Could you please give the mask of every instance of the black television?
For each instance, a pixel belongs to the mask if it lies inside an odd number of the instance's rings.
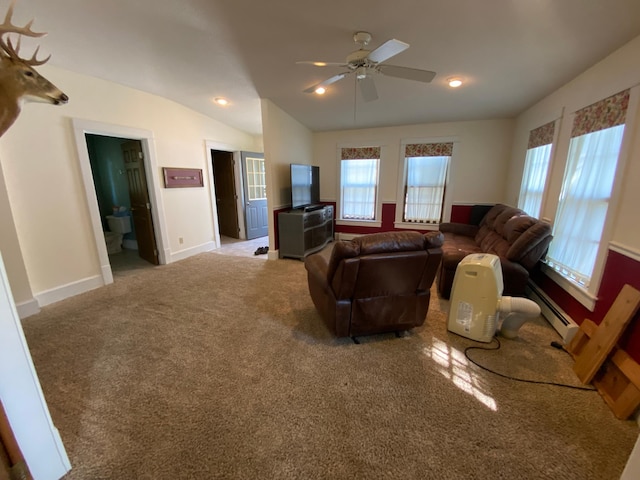
[[[291,178],[291,203],[293,209],[309,207],[318,204],[320,200],[319,175],[319,166],[296,164],[290,164]]]

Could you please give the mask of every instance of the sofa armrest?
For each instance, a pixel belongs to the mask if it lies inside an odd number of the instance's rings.
[[[475,225],[464,224],[460,223],[441,223],[439,227],[440,232],[447,233],[451,233],[465,236],[473,238],[476,236],[479,227]]]

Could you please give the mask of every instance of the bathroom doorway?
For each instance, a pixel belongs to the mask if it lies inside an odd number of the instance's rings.
[[[111,267],[114,276],[142,268],[150,267],[159,263],[153,220],[150,211],[149,191],[146,181],[142,144],[140,140],[85,133],[85,135],[99,212]]]

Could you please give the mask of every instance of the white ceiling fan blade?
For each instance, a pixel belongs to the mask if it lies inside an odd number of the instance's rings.
[[[364,101],[367,102],[374,101],[378,99],[377,91],[375,85],[373,78],[369,74],[363,78],[358,80],[358,84]]]
[[[343,62],[335,62],[313,61],[297,61],[296,64],[306,65],[310,65],[322,67],[329,66],[335,66],[346,67],[347,65]]]
[[[313,93],[316,89],[321,87],[325,87],[334,83],[344,78],[352,72],[344,72],[337,75],[331,77],[323,81],[304,90],[304,93]]]
[[[390,65],[379,65],[378,67],[380,72],[385,75],[400,78],[428,83],[432,81],[436,74],[435,72],[431,71],[416,69],[405,67]]]
[[[409,48],[409,44],[395,39],[391,39],[386,42],[371,52],[368,57],[372,62],[379,63],[383,62],[388,59],[396,55]]]

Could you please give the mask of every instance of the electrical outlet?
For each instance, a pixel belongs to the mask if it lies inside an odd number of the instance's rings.
[[[183,244],[184,242],[184,241],[183,237],[180,237],[178,238],[179,244]]]

